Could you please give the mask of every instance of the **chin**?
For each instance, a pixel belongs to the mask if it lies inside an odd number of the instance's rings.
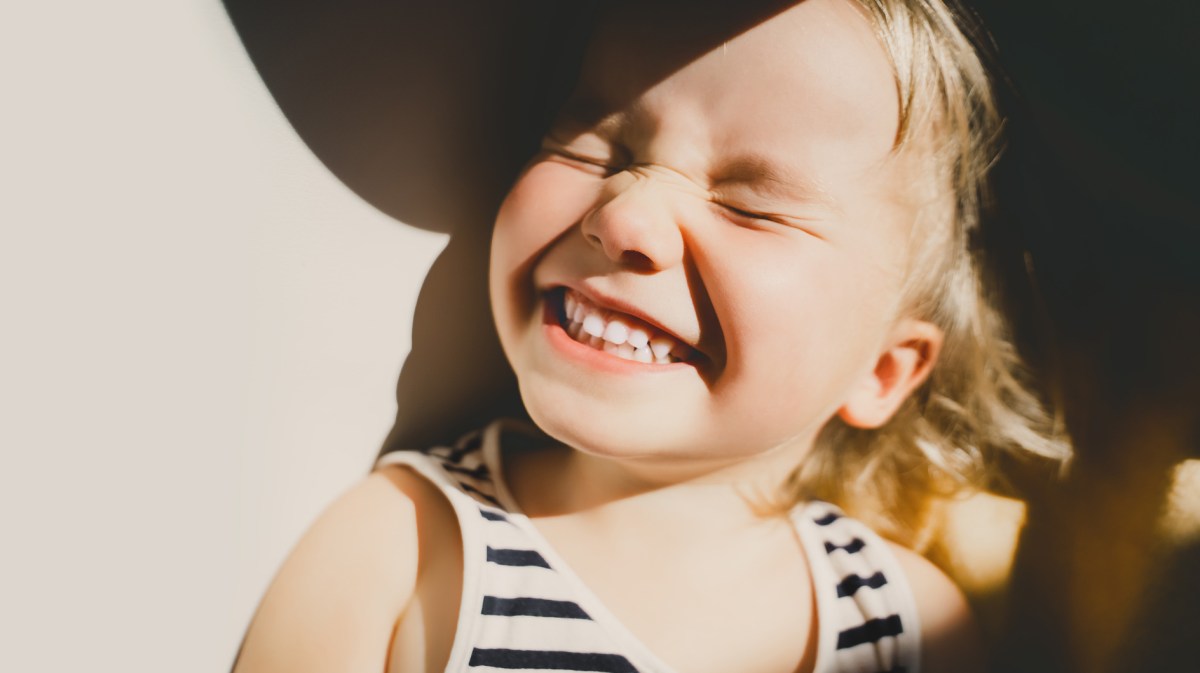
[[[677,419],[675,423],[664,424],[662,420],[665,413],[661,408],[629,405],[612,405],[584,398],[573,390],[563,390],[541,381],[535,385],[521,386],[522,397],[529,415],[542,431],[566,445],[594,456],[615,459],[692,459],[709,455],[700,440],[703,434],[699,424]]]

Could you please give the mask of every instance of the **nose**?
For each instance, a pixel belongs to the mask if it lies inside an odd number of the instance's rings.
[[[684,244],[681,230],[670,202],[669,187],[656,183],[655,177],[637,176],[627,173],[611,178],[598,204],[582,219],[582,232],[587,241],[613,261],[640,271],[656,271],[671,267],[682,261]]]

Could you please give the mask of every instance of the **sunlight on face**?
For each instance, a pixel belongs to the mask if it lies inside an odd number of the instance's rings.
[[[910,215],[896,204],[893,186],[902,180],[891,160],[899,108],[892,71],[867,18],[846,0],[808,0],[738,33],[707,40],[707,51],[692,47],[738,17],[716,15],[689,23],[676,15],[652,16],[633,6],[609,14],[589,51],[578,87],[535,157],[512,187],[497,216],[491,262],[491,295],[499,334],[531,415],[545,431],[580,450],[617,457],[737,460],[784,444],[805,446],[871,370],[893,335]],[[612,344],[637,330],[669,345],[682,362],[648,363]],[[572,319],[590,314],[594,339]]]

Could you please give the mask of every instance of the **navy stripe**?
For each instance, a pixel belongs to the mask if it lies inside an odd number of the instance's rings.
[[[888,617],[868,620],[862,625],[841,631],[838,635],[836,649],[848,649],[862,644],[874,642],[890,636],[896,636],[904,632],[899,614],[895,614]]]
[[[510,669],[539,669],[581,671],[591,671],[603,673],[638,673],[636,668],[624,657],[616,654],[531,650],[493,649],[475,648],[472,652],[468,665]]]
[[[486,560],[499,565],[512,566],[535,566],[549,569],[550,567],[547,561],[535,550],[512,549],[499,549],[488,546],[486,552]]]
[[[862,539],[855,537],[848,543],[844,545],[837,545],[828,541],[824,542],[825,551],[830,554],[840,549],[852,554],[857,553],[865,547],[865,543]]]
[[[465,482],[458,482],[458,485],[465,491],[479,495],[487,501],[497,507],[503,508],[502,504],[493,496],[480,490],[477,488]]]
[[[829,512],[824,515],[813,520],[818,526],[828,526],[842,517],[841,515],[835,512]]]
[[[481,614],[499,616],[526,616],[577,619],[590,619],[586,612],[575,602],[535,598],[500,598],[492,596],[484,596]]]
[[[461,467],[457,465],[449,464],[443,464],[442,468],[449,472],[462,474],[475,479],[483,480],[487,480],[490,476],[487,466],[483,464],[471,469]]]
[[[459,441],[454,449],[447,455],[445,459],[457,464],[466,456],[480,448],[482,441],[482,432],[475,432]]]
[[[472,451],[478,450],[474,448],[468,450],[452,448],[447,446],[439,445],[423,450],[424,453],[438,460],[445,466],[456,465],[462,462]]]
[[[840,598],[854,595],[861,588],[866,587],[877,589],[888,583],[882,572],[877,572],[869,577],[864,578],[855,574],[850,575],[842,579],[837,586],[837,596]]]
[[[501,512],[496,512],[488,509],[480,508],[480,512],[482,517],[490,521],[502,521],[507,522],[508,520],[506,515]]]

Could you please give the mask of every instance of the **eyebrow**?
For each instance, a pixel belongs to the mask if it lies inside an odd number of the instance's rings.
[[[841,210],[837,202],[821,182],[805,175],[784,164],[772,160],[766,156],[758,154],[742,154],[722,163],[714,173],[716,177],[713,185],[732,184],[746,184],[767,196],[816,203],[838,212]]]

